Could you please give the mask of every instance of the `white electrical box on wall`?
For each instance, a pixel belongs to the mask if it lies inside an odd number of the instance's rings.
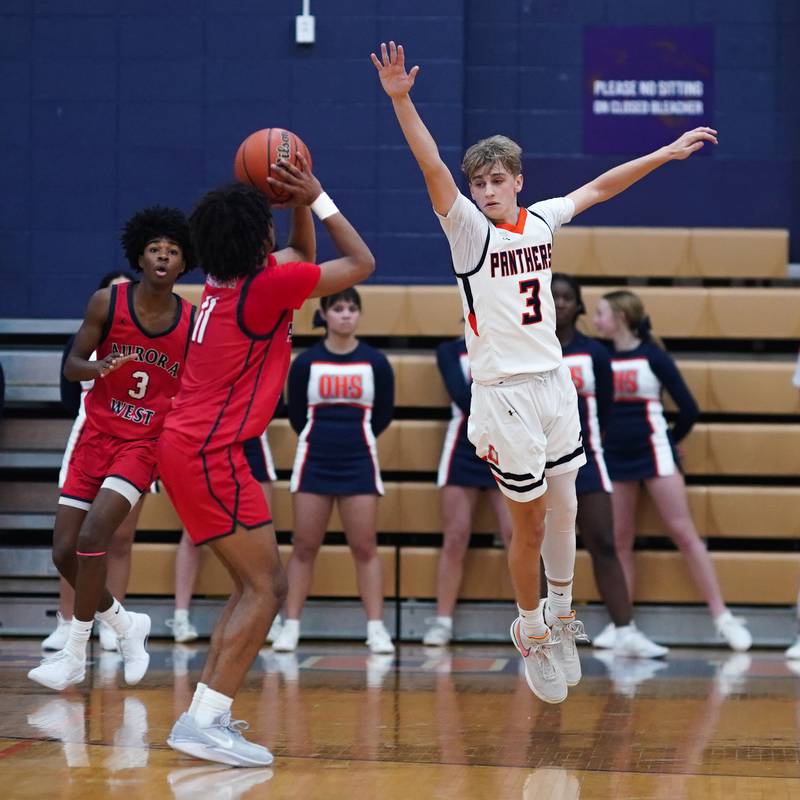
[[[301,14],[296,16],[296,44],[313,44],[315,41],[315,16],[308,14]]]

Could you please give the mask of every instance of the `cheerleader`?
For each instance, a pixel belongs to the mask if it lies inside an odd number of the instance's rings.
[[[614,400],[604,443],[606,461],[613,484],[612,502],[616,546],[626,579],[629,595],[633,596],[634,574],[633,544],[636,533],[636,507],[640,484],[644,483],[671,538],[686,559],[691,576],[709,606],[718,633],[734,651],[747,651],[753,642],[743,620],[733,616],[725,606],[711,560],[691,518],[686,489],[675,447],[690,431],[699,414],[696,403],[672,359],[651,337],[649,322],[640,298],[630,291],[614,291],[603,296],[594,312],[593,323],[601,336],[613,340],[612,363],[614,383]],[[679,408],[672,430],[667,424],[661,402],[662,390],[666,390]]]
[[[288,590],[283,627],[273,646],[277,652],[295,651],[299,637],[300,615],[312,581],[314,562],[336,501],[355,564],[359,591],[367,616],[367,644],[373,653],[394,653],[394,646],[383,622],[383,585],[381,564],[377,551],[376,521],[378,497],[384,493],[377,457],[376,438],[390,423],[393,411],[394,377],[386,356],[357,339],[355,334],[361,310],[361,298],[353,288],[321,299],[320,317],[327,328],[326,338],[296,358],[290,370],[288,380],[288,410],[290,423],[299,436],[291,483],[295,524],[292,553],[287,568]]]
[[[496,518],[503,543],[507,546],[511,536],[511,518],[487,463],[477,456],[473,445],[469,442],[466,431],[470,408],[472,379],[469,368],[465,338],[442,343],[437,350],[437,365],[451,399],[452,416],[446,434],[439,466],[437,485],[440,489],[440,506],[443,535],[443,544],[437,570],[437,616],[431,620],[423,638],[423,644],[430,646],[446,646],[452,638],[453,623],[452,619],[462,578],[464,558],[469,545],[473,515],[481,492],[485,491]]]
[[[632,622],[632,606],[621,565],[615,548],[611,498],[612,487],[603,455],[602,435],[606,428],[613,401],[613,382],[611,364],[607,349],[602,344],[578,331],[576,327],[577,318],[585,312],[580,286],[569,276],[555,272],[551,281],[556,313],[556,332],[577,393],[586,464],[579,469],[576,484],[578,503],[577,524],[583,543],[591,558],[595,580],[612,622],[593,642],[594,646],[613,649],[617,655],[640,658],[651,658],[665,656],[669,649],[652,642]]]

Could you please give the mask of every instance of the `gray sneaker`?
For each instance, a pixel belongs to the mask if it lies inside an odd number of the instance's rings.
[[[583,623],[577,619],[573,609],[567,617],[552,616],[546,605],[546,599],[543,599],[540,604],[546,624],[550,626],[557,642],[553,649],[553,656],[561,668],[568,686],[573,687],[578,684],[582,676],[581,666],[576,644],[580,641],[588,644],[590,640],[585,632]]]
[[[568,690],[564,675],[560,666],[556,660],[553,651],[559,640],[552,631],[540,640],[525,637],[521,628],[521,618],[517,618],[511,625],[510,633],[512,641],[523,659],[526,680],[532,692],[540,699],[548,703],[559,703],[566,699]]]
[[[220,715],[211,726],[202,728],[186,712],[176,721],[166,743],[173,749],[197,758],[240,767],[265,767],[272,764],[273,756],[267,748],[250,742],[245,739],[240,731],[249,729],[248,724],[242,720],[231,720],[230,713]]]

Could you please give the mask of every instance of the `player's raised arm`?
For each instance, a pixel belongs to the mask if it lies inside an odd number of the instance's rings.
[[[458,188],[449,170],[441,158],[436,143],[420,117],[409,95],[419,69],[417,65],[406,73],[404,49],[391,40],[388,45],[381,43],[381,57],[372,52],[371,59],[377,70],[383,89],[391,99],[396,116],[408,144],[423,174],[434,209],[442,216],[446,216],[458,196]]]
[[[89,302],[84,319],[64,364],[63,375],[68,381],[86,381],[103,377],[123,364],[135,358],[135,354],[124,356],[110,356],[98,361],[89,361],[89,357],[97,348],[101,341],[103,329],[108,317],[111,293],[111,289],[105,288],[95,292]]]
[[[672,143],[644,156],[622,164],[609,170],[583,186],[567,195],[574,203],[576,215],[596,204],[607,200],[622,192],[657,168],[672,160],[684,160],[704,146],[706,142],[717,144],[716,130],[708,127],[699,127],[685,133]]]

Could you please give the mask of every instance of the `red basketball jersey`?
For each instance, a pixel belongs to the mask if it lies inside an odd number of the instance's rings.
[[[86,396],[85,405],[88,423],[109,435],[126,440],[158,437],[179,386],[193,324],[195,308],[189,303],[176,295],[178,303],[174,319],[169,328],[158,334],[151,334],[144,330],[137,317],[133,302],[133,282],[112,285],[109,312],[102,339],[96,350],[98,361],[110,354],[119,355],[137,354],[137,358],[123,365],[103,378],[98,378]]]
[[[286,378],[290,361],[293,311],[299,308],[319,282],[320,269],[317,265],[303,262],[279,264],[270,255],[267,264],[251,276],[223,283],[208,276],[191,338],[185,374],[164,429],[178,432],[206,452],[261,435],[272,417]]]

